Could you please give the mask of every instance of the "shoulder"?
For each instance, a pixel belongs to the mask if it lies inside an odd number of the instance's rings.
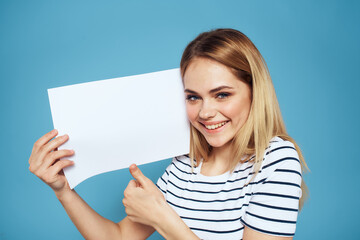
[[[173,157],[171,162],[166,169],[164,173],[158,180],[156,185],[163,193],[166,199],[167,186],[168,182],[177,182],[181,177],[182,176],[190,176],[191,173],[192,175],[191,161],[188,155],[183,155],[179,156]]]
[[[289,168],[295,171],[301,172],[301,166],[298,153],[293,143],[289,141],[283,139],[279,137],[275,137],[270,140],[268,148],[265,151],[263,160],[262,169],[270,169],[267,171],[273,171],[276,169],[284,167]]]
[[[293,236],[295,232],[297,217],[299,206],[299,200],[302,194],[301,185],[302,180],[301,171],[301,167],[298,154],[294,146],[291,142],[275,137],[270,142],[266,149],[261,167],[256,178],[255,184],[251,186],[251,199],[244,215],[241,220],[248,228],[244,232],[251,228],[261,233],[269,234],[279,236]]]
[[[178,162],[182,163],[187,164],[191,167],[191,162],[190,158],[188,154],[183,154],[185,155],[176,156],[174,157],[172,162],[178,164]]]
[[[192,164],[189,155],[186,154],[184,155],[177,156],[173,158],[171,163],[169,167],[172,172],[178,172],[187,173],[191,173],[192,171]]]

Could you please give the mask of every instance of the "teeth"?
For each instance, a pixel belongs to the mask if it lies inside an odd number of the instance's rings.
[[[211,130],[216,129],[226,124],[226,122],[221,122],[223,123],[219,123],[214,125],[205,125],[206,128]]]

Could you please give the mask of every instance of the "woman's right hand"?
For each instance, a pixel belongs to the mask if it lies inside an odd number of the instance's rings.
[[[33,147],[31,155],[29,159],[29,170],[33,173],[53,189],[56,195],[61,194],[69,190],[71,190],[69,186],[68,182],[63,172],[63,168],[70,166],[74,164],[74,162],[67,159],[58,160],[61,158],[74,155],[74,151],[65,149],[57,150],[57,148],[63,144],[69,139],[68,135],[65,135],[57,137],[58,132],[54,129],[46,134],[36,141]],[[55,137],[56,137],[54,140],[50,140]]]

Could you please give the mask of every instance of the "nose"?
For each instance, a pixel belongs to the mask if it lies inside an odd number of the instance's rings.
[[[216,114],[216,110],[214,106],[210,103],[205,101],[203,101],[203,103],[199,112],[199,116],[200,118],[205,120],[213,118]]]

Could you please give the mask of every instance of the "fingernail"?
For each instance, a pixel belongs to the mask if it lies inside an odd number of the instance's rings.
[[[131,164],[129,168],[131,171],[135,170],[136,169],[136,165],[135,164]]]

